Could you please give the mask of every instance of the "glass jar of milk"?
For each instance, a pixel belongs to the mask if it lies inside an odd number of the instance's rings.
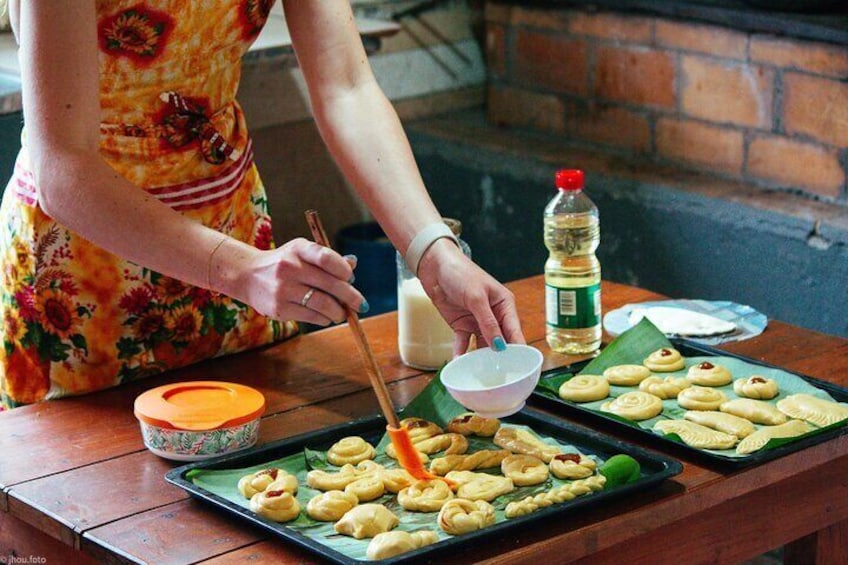
[[[403,363],[408,366],[425,370],[439,369],[452,358],[454,338],[454,332],[444,320],[425,292],[420,281],[408,267],[402,256],[398,252],[397,259],[398,302],[398,346]],[[460,239],[462,225],[460,221],[452,218],[443,218],[444,222],[449,226],[458,239],[461,250],[467,257],[471,258],[471,250],[467,243]]]

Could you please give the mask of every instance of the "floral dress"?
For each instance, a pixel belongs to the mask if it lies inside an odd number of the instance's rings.
[[[272,322],[244,304],[205,289],[190,286],[120,258],[92,244],[48,217],[38,205],[39,192],[30,167],[24,132],[21,152],[0,207],[0,254],[2,258],[0,378],[0,406],[8,407],[101,389],[205,359],[263,345],[296,332],[296,324]],[[263,250],[273,245],[265,191],[254,164],[252,146],[236,96],[241,58],[266,21],[273,0],[97,0],[101,114],[101,155],[112,167],[138,187],[185,216]]]

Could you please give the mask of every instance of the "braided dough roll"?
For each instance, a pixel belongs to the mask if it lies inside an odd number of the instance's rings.
[[[691,367],[687,373],[686,378],[694,384],[704,386],[722,386],[728,384],[732,381],[732,375],[725,367],[707,362],[703,362]]]
[[[500,426],[500,420],[493,418],[486,418],[474,413],[464,413],[453,419],[447,426],[446,431],[453,433],[458,433],[467,436],[473,435],[484,437],[491,437],[496,433]]]
[[[661,399],[651,394],[640,391],[631,391],[623,394],[611,401],[601,405],[600,409],[601,411],[613,413],[624,418],[636,421],[646,420],[654,417],[662,412],[663,407]]]
[[[680,352],[673,348],[662,348],[653,352],[643,361],[643,365],[653,372],[673,372],[681,370],[685,367],[685,362]]]
[[[251,497],[249,504],[250,509],[257,514],[276,522],[287,522],[296,518],[300,512],[300,506],[296,498],[287,492],[278,490],[268,490],[257,493]]]
[[[341,466],[345,464],[356,464],[364,460],[369,460],[374,458],[376,451],[374,447],[368,443],[360,436],[350,436],[342,439],[331,446],[327,453],[327,461],[336,466]]]
[[[606,378],[598,375],[593,375],[586,374],[575,376],[568,380],[563,382],[558,391],[559,396],[564,400],[581,403],[600,400],[609,396],[610,390],[609,383]]]
[[[536,457],[528,455],[511,455],[503,460],[501,464],[501,469],[504,476],[512,480],[515,486],[529,486],[539,484],[545,482],[548,478],[549,474],[549,470],[546,464]]]
[[[455,497],[447,483],[442,480],[421,480],[414,483],[410,486],[401,490],[397,496],[398,502],[404,509],[415,512],[434,512],[439,511],[446,502]]]
[[[453,535],[459,535],[468,533],[478,530],[495,523],[496,518],[494,507],[486,501],[480,500],[473,501],[466,499],[456,498],[446,502],[441,509],[438,516],[438,526],[446,533]]]
[[[718,389],[700,386],[692,386],[683,390],[678,394],[677,401],[680,406],[689,410],[717,410],[723,402],[727,401],[726,395]]]
[[[536,457],[547,463],[556,455],[561,453],[561,447],[546,443],[533,433],[525,429],[502,426],[495,435],[493,441],[496,445],[513,453],[520,454],[531,455]]]
[[[757,375],[753,375],[746,379],[744,378],[735,380],[733,384],[734,391],[738,396],[754,399],[765,400],[769,400],[777,396],[779,392],[778,384],[773,379],[767,378]]]
[[[443,457],[433,459],[430,464],[430,471],[435,474],[442,476],[451,471],[457,471],[470,470],[498,467],[505,458],[512,453],[507,450],[482,450],[470,454],[462,455],[447,455]]]
[[[435,532],[428,530],[422,530],[411,532],[399,531],[384,532],[377,534],[369,543],[366,552],[366,557],[370,560],[380,560],[385,559],[411,551],[415,550],[438,541],[438,536]]]
[[[526,515],[551,505],[572,500],[577,497],[587,495],[603,489],[606,479],[603,475],[595,475],[588,478],[575,481],[525,499],[507,504],[505,512],[506,518],[510,519]]]
[[[550,472],[559,479],[568,480],[582,479],[591,476],[596,471],[596,464],[594,460],[581,454],[569,453],[571,454],[561,454],[554,457],[549,464]]]
[[[639,385],[645,379],[651,375],[650,369],[642,365],[626,364],[609,367],[602,373],[610,384],[618,386],[632,386]]]
[[[338,520],[348,511],[360,503],[354,494],[336,490],[332,490],[317,495],[310,499],[306,508],[307,514],[312,518],[319,521],[334,522]]]
[[[683,377],[677,378],[669,376],[664,378],[657,376],[651,376],[643,380],[639,385],[639,390],[654,395],[661,399],[665,399],[676,398],[681,391],[691,386],[693,384]]]

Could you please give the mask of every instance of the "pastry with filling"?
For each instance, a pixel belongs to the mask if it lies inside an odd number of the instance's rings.
[[[496,519],[494,507],[486,501],[480,500],[473,501],[466,499],[456,498],[446,502],[441,509],[438,516],[438,526],[446,533],[452,535],[461,535],[476,531],[490,525],[494,524]]]
[[[661,399],[667,399],[676,398],[681,391],[693,385],[684,376],[679,378],[668,376],[664,378],[657,376],[651,376],[643,380],[639,385],[639,390],[654,395]]]
[[[596,464],[594,460],[584,455],[576,453],[556,455],[551,461],[549,465],[550,472],[556,477],[563,480],[573,480],[586,478],[594,474],[596,468]]]
[[[404,509],[414,512],[434,512],[439,511],[446,502],[454,497],[452,490],[445,481],[437,479],[432,480],[421,480],[417,481],[410,486],[401,490],[397,496],[398,502]]]
[[[511,455],[503,460],[501,467],[502,474],[506,477],[510,478],[515,486],[529,486],[539,484],[544,482],[548,479],[549,473],[548,466],[542,461],[536,457],[528,455]]]
[[[457,498],[464,498],[472,500],[483,500],[490,502],[499,496],[505,494],[514,490],[514,485],[511,479],[506,477],[481,473],[477,473],[470,471],[451,471],[446,476],[446,478],[458,484],[458,488],[456,494]]]
[[[355,495],[342,491],[334,490],[318,494],[309,500],[307,504],[306,511],[309,516],[315,520],[327,522],[334,522],[338,520],[348,511],[360,503]]]
[[[287,473],[277,468],[268,468],[243,476],[239,481],[237,485],[238,490],[245,498],[249,499],[257,493],[266,490],[268,486],[276,480],[280,473]]]
[[[809,394],[799,393],[787,397],[777,402],[777,408],[783,413],[790,417],[806,421],[820,427],[825,427],[848,419],[848,405],[816,397]]]
[[[673,372],[681,370],[685,367],[685,362],[680,352],[673,348],[669,347],[657,350],[652,353],[643,361],[643,365],[653,372]]]
[[[623,394],[611,401],[601,405],[600,410],[605,412],[609,412],[630,420],[639,421],[650,419],[660,414],[663,408],[662,400],[658,397],[648,393],[640,391],[631,391]]]
[[[281,471],[277,476],[276,480],[268,486],[266,490],[280,490],[288,492],[294,496],[297,492],[299,484],[297,479],[295,476],[284,471]]]
[[[564,400],[580,403],[596,401],[601,400],[609,396],[610,390],[609,383],[605,377],[597,375],[584,374],[573,377],[563,382],[559,388],[558,393],[560,397]]]
[[[606,479],[603,475],[595,475],[585,479],[577,480],[536,495],[528,497],[520,501],[510,502],[505,508],[505,517],[509,519],[520,517],[555,504],[569,501],[580,496],[588,495],[603,489]]]
[[[438,541],[438,533],[428,530],[422,530],[411,532],[397,530],[378,534],[370,541],[366,551],[366,557],[370,560],[380,560],[385,559],[415,550]]]
[[[719,409],[723,412],[735,415],[746,419],[756,424],[771,426],[783,424],[787,422],[787,417],[775,407],[764,401],[756,400],[745,398],[738,398],[722,403]]]
[[[249,504],[249,509],[259,515],[275,522],[286,522],[296,519],[300,512],[300,506],[296,498],[290,493],[279,490],[267,490],[257,493],[251,497]]]
[[[533,433],[525,429],[502,426],[495,435],[493,441],[497,446],[510,451],[511,453],[518,454],[532,455],[547,463],[556,455],[561,453],[561,447],[546,443]]]
[[[740,454],[749,454],[757,451],[761,449],[767,444],[769,440],[779,438],[789,438],[798,436],[807,433],[809,429],[808,425],[803,420],[790,420],[783,424],[766,427],[761,428],[744,439],[737,445],[736,452]]]
[[[645,379],[651,375],[650,369],[642,365],[626,364],[609,367],[602,373],[610,384],[618,386],[634,386],[638,385]]]
[[[720,450],[725,449],[729,449],[735,446],[739,440],[735,435],[728,434],[687,420],[661,420],[654,425],[654,429],[664,434],[676,434],[688,445],[695,448]]]
[[[376,499],[382,496],[385,491],[385,486],[381,474],[377,473],[373,473],[358,478],[345,486],[344,491],[357,497],[358,502],[368,502]]]
[[[769,400],[775,398],[779,392],[779,388],[777,382],[772,379],[757,375],[753,375],[748,378],[736,379],[733,384],[734,392],[741,397],[762,400]]]
[[[327,461],[336,466],[341,466],[345,464],[351,464],[355,465],[364,460],[369,460],[374,458],[376,451],[374,447],[368,443],[360,436],[350,436],[342,439],[331,446],[327,453]]]
[[[733,435],[740,439],[742,439],[753,433],[756,429],[752,422],[746,419],[731,414],[718,411],[688,411],[683,415],[686,420],[708,427],[724,433]]]
[[[713,411],[718,409],[722,403],[727,402],[727,396],[720,390],[713,388],[701,386],[692,386],[681,391],[677,397],[677,401],[680,407],[690,410],[694,410]]]
[[[443,476],[452,471],[472,470],[499,467],[501,463],[507,456],[511,455],[511,451],[505,450],[481,450],[470,454],[450,455],[433,459],[430,464],[430,471],[437,475]]]
[[[349,536],[357,539],[372,538],[381,533],[394,529],[399,523],[399,518],[382,504],[369,503],[356,506],[344,514],[334,525],[334,529],[337,533]]]
[[[411,441],[414,443],[444,433],[441,427],[434,423],[420,418],[405,418],[401,420],[401,427],[406,427]]]
[[[468,441],[466,437],[461,434],[455,433],[442,433],[413,443],[414,448],[421,454],[427,455],[443,451],[446,454],[464,454],[468,449]],[[398,458],[393,444],[386,445],[386,455],[394,459]]]
[[[691,367],[687,373],[686,378],[691,382],[696,385],[712,387],[723,386],[732,382],[732,375],[725,367],[705,361]]]
[[[491,437],[496,433],[500,426],[500,421],[495,418],[486,418],[474,413],[464,413],[453,419],[447,426],[446,431],[452,433],[458,433],[467,436]]]

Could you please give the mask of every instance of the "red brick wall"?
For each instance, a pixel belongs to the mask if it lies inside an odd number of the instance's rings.
[[[741,32],[708,25],[620,13],[518,7],[490,2],[486,9],[486,47],[490,73],[487,112],[492,124],[538,128],[569,139],[578,139],[605,149],[752,182],[767,188],[788,189],[839,202],[847,202],[846,175],[848,168],[848,47]]]

